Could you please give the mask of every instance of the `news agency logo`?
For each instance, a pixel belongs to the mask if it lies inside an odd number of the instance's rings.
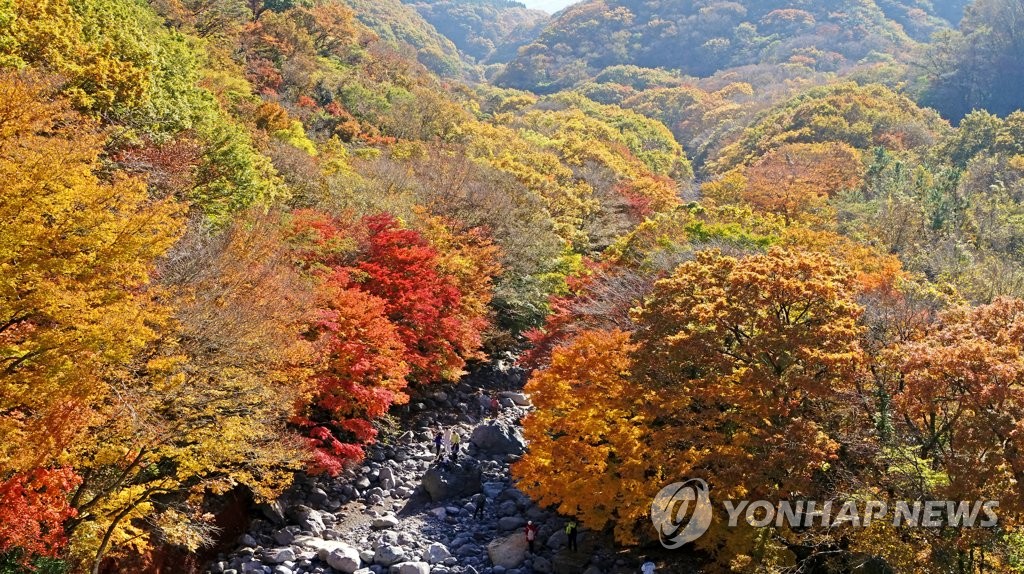
[[[874,521],[888,521],[895,527],[912,527],[937,528],[945,526],[957,528],[992,528],[998,525],[998,501],[898,501],[893,504],[875,500],[859,501],[814,501],[810,500],[769,502],[764,500],[751,501],[724,501],[722,509],[728,517],[727,527],[736,527],[741,522],[754,528],[773,527],[809,528],[868,527]],[[655,497],[651,506],[651,518],[664,548],[675,549],[700,538],[710,527],[714,512],[707,483],[700,478],[667,484]]]
[[[656,495],[651,507],[651,518],[658,532],[661,543],[666,549],[676,549],[701,537],[710,526],[713,512],[707,483],[701,479],[691,479],[686,481],[673,483],[666,486]]]

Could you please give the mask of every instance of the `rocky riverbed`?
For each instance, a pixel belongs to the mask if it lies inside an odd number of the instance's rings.
[[[365,461],[336,477],[298,476],[293,487],[274,503],[262,505],[236,550],[211,564],[208,571],[214,574],[549,574],[597,574],[637,572],[636,560],[617,555],[610,541],[597,533],[581,531],[578,552],[566,549],[565,518],[538,506],[513,485],[508,466],[526,451],[518,423],[530,408],[529,399],[522,392],[523,372],[500,363],[468,375],[454,388],[417,394],[398,416],[401,427],[371,448]],[[433,436],[438,429],[458,431],[464,447],[457,462],[436,463]],[[502,407],[496,419],[480,411],[478,389],[488,396],[500,397]],[[540,527],[534,553],[529,552],[523,529],[529,519]],[[480,496],[486,497],[483,517],[473,517]]]

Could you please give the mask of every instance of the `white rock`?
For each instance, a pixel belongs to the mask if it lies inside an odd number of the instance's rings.
[[[279,564],[290,561],[294,561],[296,558],[295,552],[290,548],[284,547],[269,550],[265,552],[265,557],[270,563]]]
[[[506,537],[498,539],[488,544],[487,551],[492,563],[496,566],[501,566],[505,568],[515,568],[522,564],[526,557],[528,549],[528,544],[524,535],[520,533],[516,533]]]
[[[376,518],[372,522],[372,527],[376,529],[388,529],[393,528],[399,524],[399,520],[394,514],[387,514],[383,516]]]
[[[501,393],[501,397],[509,399],[517,406],[530,406],[531,403],[528,397],[524,394],[520,392],[509,391],[505,391]]]
[[[424,562],[403,562],[391,566],[390,569],[389,574],[430,574],[430,566]]]
[[[315,551],[321,560],[326,560],[327,556],[336,550],[348,551],[348,549],[355,550],[352,546],[344,542],[333,540],[325,540],[320,538],[309,536],[297,536],[292,543],[297,546]],[[358,550],[355,555],[358,556]]]
[[[406,550],[402,547],[389,544],[385,544],[378,547],[375,552],[374,557],[374,562],[380,565],[389,566],[399,563],[405,560],[406,556]]]
[[[430,544],[426,551],[425,559],[428,563],[433,564],[441,563],[452,555],[444,545],[437,542]]]
[[[361,567],[361,561],[359,553],[355,548],[346,545],[345,547],[336,549],[332,551],[326,556],[325,560],[331,568],[345,574],[352,574]]]

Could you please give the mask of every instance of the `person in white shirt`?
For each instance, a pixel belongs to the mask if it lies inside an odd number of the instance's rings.
[[[451,435],[456,431],[452,430],[447,431],[443,431],[441,450],[442,453],[441,456],[443,460],[451,450]]]

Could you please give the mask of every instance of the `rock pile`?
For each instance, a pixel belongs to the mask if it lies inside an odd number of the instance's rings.
[[[272,504],[263,505],[236,550],[208,567],[211,574],[547,574],[635,572],[635,567],[613,557],[611,544],[598,545],[592,534],[581,533],[579,552],[567,551],[563,517],[537,506],[511,483],[508,465],[527,449],[517,422],[529,410],[529,399],[521,392],[522,372],[499,365],[467,376],[455,389],[416,395],[399,415],[408,431],[382,440],[371,449],[364,463],[335,478],[300,476],[288,492]],[[457,462],[436,463],[432,435],[440,428],[459,432],[466,446]],[[499,395],[503,408],[497,420],[487,420],[477,391]],[[529,554],[522,528],[529,519],[540,527],[535,554]],[[485,496],[484,517],[474,518],[477,499]]]

